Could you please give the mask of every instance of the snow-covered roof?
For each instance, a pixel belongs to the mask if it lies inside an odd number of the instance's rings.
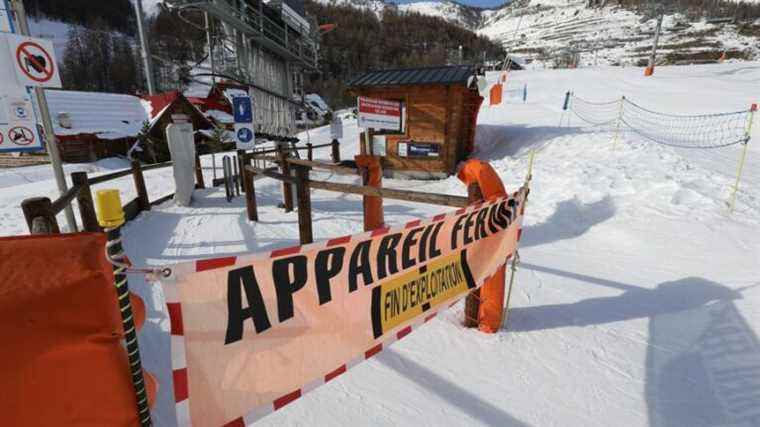
[[[224,111],[214,109],[210,109],[205,113],[207,117],[215,120],[216,122],[224,124],[229,124],[234,123],[234,117],[230,114]]]
[[[304,97],[305,101],[321,115],[324,115],[332,110],[330,108],[320,95],[316,94],[306,94]]]
[[[249,96],[248,92],[245,90],[237,88],[228,87],[223,90],[223,93],[226,99],[232,104],[232,99],[236,97],[244,97]]]
[[[149,116],[138,97],[130,95],[105,93],[56,90],[45,90],[46,95],[56,135],[61,136],[67,135],[94,134],[103,139],[117,139],[137,136],[141,130],[144,122],[149,121]],[[67,113],[71,123],[71,129],[62,127],[59,118],[60,113]]]

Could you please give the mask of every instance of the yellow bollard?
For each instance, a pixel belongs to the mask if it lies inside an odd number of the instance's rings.
[[[125,221],[125,217],[120,198],[119,190],[113,189],[104,189],[96,191],[96,211],[99,224],[105,228],[113,228],[121,226]]]

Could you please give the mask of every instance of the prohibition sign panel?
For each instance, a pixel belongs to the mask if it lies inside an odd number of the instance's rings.
[[[48,40],[12,35],[7,35],[9,48],[18,80],[22,86],[61,87],[61,82],[58,70],[52,42]]]
[[[27,127],[21,126],[16,127],[12,128],[8,131],[8,138],[9,142],[19,146],[28,146],[32,144],[35,140],[35,136],[33,131]]]

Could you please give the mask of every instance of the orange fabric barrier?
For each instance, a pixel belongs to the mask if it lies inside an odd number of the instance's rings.
[[[385,227],[382,197],[367,196],[363,196],[364,216],[364,230],[369,231],[380,228]],[[367,155],[356,155],[355,159],[358,167],[365,169],[367,175],[363,179],[363,184],[378,188],[382,188],[382,178],[383,174],[379,157]]]
[[[0,238],[0,277],[4,278],[0,292],[0,359],[0,386],[5,392],[0,402],[4,425],[23,426],[63,425],[88,426],[118,426],[137,425],[136,400],[130,377],[126,353],[121,343],[123,333],[111,267],[104,257],[105,235],[97,233]],[[153,376],[145,375],[150,401],[155,399],[157,384]],[[145,318],[144,304],[138,297],[131,295],[139,320]]]
[[[497,83],[491,88],[489,97],[490,99],[490,105],[492,106],[501,104],[502,100],[502,86],[504,86],[500,83]]]
[[[505,280],[505,265],[502,265],[491,278],[486,281],[480,291],[480,300],[478,318],[479,330],[486,333],[495,333],[501,328],[504,306]],[[465,162],[458,174],[458,178],[467,186],[474,183],[478,184],[485,199],[490,200],[505,196],[506,190],[500,178],[493,168],[488,163],[476,159],[472,159]]]

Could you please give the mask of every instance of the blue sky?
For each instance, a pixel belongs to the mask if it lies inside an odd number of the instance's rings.
[[[472,6],[483,7],[490,7],[499,6],[505,3],[505,0],[453,0],[460,3]],[[423,1],[421,0],[390,0],[396,3],[411,3],[417,1]]]

